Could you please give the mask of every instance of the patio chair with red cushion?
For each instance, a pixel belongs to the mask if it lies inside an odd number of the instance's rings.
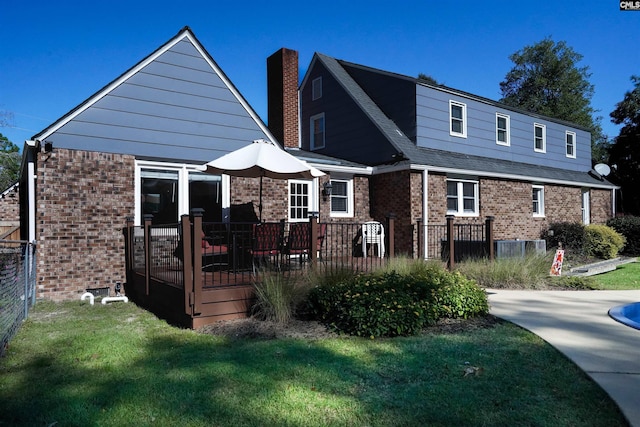
[[[310,242],[311,236],[311,230],[310,223],[306,222],[300,223],[291,223],[287,240],[287,242],[284,248],[284,253],[290,257],[292,256],[299,256],[300,265],[309,258],[309,250],[311,246]],[[316,248],[320,257],[322,257],[321,251],[326,233],[326,223],[320,223],[318,226],[318,232]]]
[[[307,257],[308,259],[310,245],[311,233],[310,224],[307,222],[303,222],[299,223],[290,223],[289,232],[286,244],[284,248],[284,253],[288,256],[290,261],[292,256],[297,256],[301,265]]]
[[[260,265],[266,262],[273,262],[279,270],[280,264],[280,257],[282,250],[284,234],[284,222],[277,223],[262,223],[253,225],[253,239],[251,253],[253,260],[253,266],[255,272],[256,265]]]

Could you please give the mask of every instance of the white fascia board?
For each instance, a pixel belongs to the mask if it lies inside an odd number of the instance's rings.
[[[530,176],[506,174],[488,172],[449,168],[429,166],[425,165],[412,164],[411,169],[421,171],[427,169],[431,172],[452,173],[466,175],[471,175],[483,177],[498,178],[521,181],[526,181],[571,186],[579,186],[593,188],[598,188],[611,190],[620,188],[620,187],[607,184],[598,184],[582,182],[566,181],[558,180],[547,178],[543,178],[535,176]]]
[[[315,168],[325,172],[343,173],[348,174],[369,175],[373,175],[373,167],[362,167],[346,166],[330,165],[322,163],[318,163],[306,161],[306,163]]]

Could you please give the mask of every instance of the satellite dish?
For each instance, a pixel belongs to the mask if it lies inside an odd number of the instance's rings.
[[[608,165],[601,163],[594,165],[594,170],[600,175],[605,177],[609,175],[611,171],[610,167]]]

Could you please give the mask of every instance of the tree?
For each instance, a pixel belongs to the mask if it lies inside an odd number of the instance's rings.
[[[610,115],[612,122],[622,126],[619,134],[615,139],[609,150],[610,163],[615,164],[614,172],[612,178],[617,184],[621,185],[622,203],[624,212],[640,216],[640,194],[638,190],[640,183],[640,76],[632,76],[631,80],[634,85],[634,89],[626,92],[622,101],[616,104],[616,108]]]
[[[18,180],[21,161],[21,157],[18,146],[11,142],[4,136],[0,132],[0,191],[5,190]]]
[[[423,73],[419,73],[418,78],[418,80],[421,80],[428,84],[435,85],[433,86],[438,86],[442,84],[438,83],[436,79],[429,75]]]
[[[591,106],[591,99],[594,93],[594,86],[588,81],[591,75],[587,66],[581,67],[577,66],[583,57],[577,53],[563,41],[555,42],[549,38],[545,39],[531,46],[527,46],[508,57],[515,64],[500,84],[502,97],[500,101],[508,105],[524,109],[528,111],[570,122],[586,128],[591,132],[592,155],[594,162],[601,162],[608,139],[603,135],[599,117],[594,119],[595,110]]]

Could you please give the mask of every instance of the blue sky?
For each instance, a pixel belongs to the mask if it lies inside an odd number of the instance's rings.
[[[424,73],[451,87],[496,100],[500,98],[499,84],[512,66],[509,55],[546,37],[565,42],[585,58],[579,65],[589,67],[596,90],[591,104],[600,113],[605,134],[616,137],[619,129],[610,123],[609,114],[632,86],[630,75],[640,75],[640,12],[621,12],[617,0],[464,1],[369,1],[353,0],[337,2],[237,1],[116,1],[105,2],[4,0],[0,30],[0,110],[13,113],[12,127],[0,128],[0,132],[19,145],[72,109],[174,36],[184,26],[189,25],[196,36],[260,116],[266,123],[266,58],[282,46],[299,51],[301,79],[315,51],[344,60],[412,76]]]

